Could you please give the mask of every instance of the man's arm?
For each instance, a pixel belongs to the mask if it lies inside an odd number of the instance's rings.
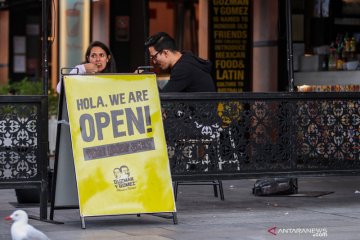
[[[190,77],[189,79],[190,70],[191,68],[186,69],[186,67],[184,67],[176,66],[172,71],[170,77],[170,79],[163,89],[162,88],[161,92],[184,92],[189,85],[190,83]]]

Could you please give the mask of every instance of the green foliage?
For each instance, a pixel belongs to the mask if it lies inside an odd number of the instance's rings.
[[[49,116],[55,115],[56,117],[58,108],[59,95],[53,89],[49,89],[48,96],[48,100]]]
[[[10,86],[8,85],[2,85],[4,86],[0,86],[0,95],[9,95],[10,91]]]
[[[31,81],[30,81],[26,78],[25,78],[21,80],[21,81],[13,83],[10,85],[11,91],[12,89],[15,93],[15,95],[42,95],[42,83],[38,81],[37,82]]]
[[[42,82],[38,81],[29,81],[27,77],[21,80],[21,81],[1,86],[0,87],[0,95],[42,95]],[[53,115],[57,115],[58,95],[53,89],[49,89],[48,94],[48,100],[49,116]]]

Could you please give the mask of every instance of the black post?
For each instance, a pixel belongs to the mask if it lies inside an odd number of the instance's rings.
[[[294,90],[294,79],[293,60],[293,56],[292,37],[292,15],[291,0],[286,0],[286,25],[287,45],[287,66],[288,74],[289,88],[289,92],[293,92]]]
[[[143,42],[145,42],[145,41],[149,35],[149,0],[144,0],[143,2],[142,9],[143,7],[144,25],[144,37]],[[145,57],[144,61],[145,65],[150,65],[150,59],[148,50],[144,46],[145,52],[144,57]]]
[[[48,90],[48,81],[49,77],[48,70],[48,12],[48,0],[42,0],[42,57],[43,55],[42,61],[43,61],[42,65],[43,87],[43,95],[46,96],[46,101],[43,102],[43,106],[41,110],[43,118],[45,124],[43,134],[45,135],[43,136],[40,149],[45,152],[41,155],[42,161],[43,166],[41,166],[42,171],[41,175],[42,175],[40,203],[40,219],[42,220],[47,219],[48,185],[48,154],[46,154],[48,151]]]
[[[48,81],[49,77],[48,68],[48,12],[47,14],[48,9],[48,5],[47,0],[42,0],[42,57],[43,55],[42,62],[43,60],[42,66],[43,86],[43,94],[46,95],[48,94]]]
[[[186,4],[182,1],[176,1],[175,4],[176,14],[175,12],[177,21],[175,25],[176,25],[175,30],[175,36],[174,36],[176,44],[179,50],[183,51],[184,43],[184,30],[185,12],[185,8],[184,4]]]

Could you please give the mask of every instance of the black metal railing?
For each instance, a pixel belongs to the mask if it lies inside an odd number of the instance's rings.
[[[48,149],[48,140],[47,133],[48,121],[47,96],[0,96],[0,188],[11,188],[18,189],[35,188],[40,189],[40,218],[47,219],[47,214],[48,178],[47,174],[48,170],[48,161],[47,157]]]
[[[360,136],[360,93],[326,92],[322,93],[200,93],[171,93],[161,94],[161,100],[163,111],[163,119],[173,180],[212,179],[232,179],[249,177],[309,175],[340,174],[358,174],[360,170],[359,140]]]

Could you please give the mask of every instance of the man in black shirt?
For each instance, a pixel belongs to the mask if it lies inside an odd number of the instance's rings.
[[[211,63],[194,55],[190,52],[180,52],[176,47],[175,41],[166,33],[161,32],[149,37],[145,43],[145,45],[149,51],[151,60],[163,70],[170,69],[171,71],[169,81],[162,90],[164,92],[216,92],[214,82],[210,74],[211,70]]]

